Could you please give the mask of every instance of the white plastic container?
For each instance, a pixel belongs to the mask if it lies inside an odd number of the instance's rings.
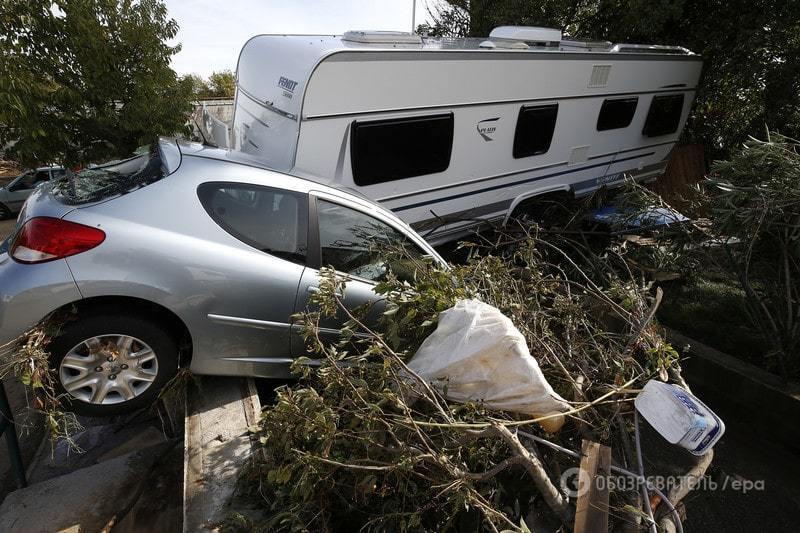
[[[702,455],[712,448],[725,432],[725,426],[720,418],[689,392],[677,385],[651,380],[645,386],[635,400],[635,407],[644,418],[669,442],[685,448],[695,455]]]

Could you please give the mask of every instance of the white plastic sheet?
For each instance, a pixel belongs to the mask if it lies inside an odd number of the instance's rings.
[[[446,383],[446,398],[456,401],[482,401],[491,408],[531,415],[536,417],[567,411],[570,407],[552,388],[543,375],[535,358],[531,355],[523,336],[513,323],[496,308],[477,300],[460,300],[451,308],[441,313],[437,328],[423,343],[407,365],[423,379],[433,383],[443,390]],[[556,431],[564,421],[560,420],[544,426]]]

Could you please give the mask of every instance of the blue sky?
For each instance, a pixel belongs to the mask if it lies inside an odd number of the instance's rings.
[[[351,29],[397,30],[411,31],[412,0],[165,0],[171,17],[178,22],[180,29],[175,41],[182,43],[182,50],[173,57],[172,66],[179,74],[196,73],[205,77],[213,71],[226,69],[235,70],[237,57],[244,42],[252,36],[261,33],[291,33],[338,34]],[[426,5],[432,0],[417,0],[417,24],[428,19]]]

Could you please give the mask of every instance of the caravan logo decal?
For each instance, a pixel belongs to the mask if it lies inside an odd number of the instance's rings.
[[[298,82],[285,77],[279,77],[278,87],[284,89],[283,95],[288,98],[292,98],[294,89],[297,87]]]
[[[479,135],[486,141],[492,141],[497,128],[496,124],[500,117],[494,117],[496,118],[485,119],[477,123],[476,129]]]

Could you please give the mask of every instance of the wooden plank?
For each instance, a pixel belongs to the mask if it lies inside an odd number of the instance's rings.
[[[609,481],[611,458],[611,448],[585,439],[582,444],[582,455],[580,470],[574,533],[608,533],[608,519]]]
[[[664,198],[669,204],[678,209],[686,208],[688,204],[685,198],[693,185],[703,179],[707,171],[704,149],[702,145],[681,145],[674,148],[670,156],[664,175],[648,185],[649,188]]]

